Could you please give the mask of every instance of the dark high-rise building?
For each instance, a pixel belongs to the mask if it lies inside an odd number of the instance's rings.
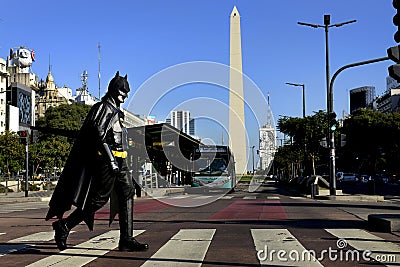
[[[375,98],[375,87],[371,86],[364,86],[362,87],[361,87],[350,90],[350,113],[352,113],[356,110],[360,108],[365,108],[367,107],[372,103]]]

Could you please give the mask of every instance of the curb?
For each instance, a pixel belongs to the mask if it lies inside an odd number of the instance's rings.
[[[0,197],[0,203],[16,203],[33,202],[48,202],[50,201],[50,197]]]
[[[377,202],[384,201],[384,196],[376,195],[334,195],[336,196],[328,195],[318,195],[314,197],[316,198],[314,199],[323,200],[329,200],[346,201],[350,201],[369,202]]]

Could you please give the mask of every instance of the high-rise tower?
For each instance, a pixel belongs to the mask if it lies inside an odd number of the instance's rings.
[[[247,152],[245,129],[244,104],[243,76],[242,71],[242,54],[241,43],[240,20],[240,15],[235,5],[230,16],[230,93],[229,104],[230,108],[229,117],[229,145],[234,154],[236,165],[236,173],[240,175],[246,173],[247,167]]]

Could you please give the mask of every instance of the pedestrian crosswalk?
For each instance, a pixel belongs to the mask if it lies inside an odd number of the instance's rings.
[[[345,261],[350,262],[368,261],[381,263],[385,266],[398,266],[400,262],[400,244],[396,242],[390,242],[364,229],[322,229],[327,233],[331,235],[331,239],[324,239],[318,240],[320,248],[316,251],[310,248],[307,240],[296,237],[295,231],[283,228],[253,228],[248,229],[248,235],[242,236],[240,242],[247,244],[246,251],[262,266],[324,266],[327,262],[335,265]],[[0,261],[13,253],[23,255],[25,249],[46,242],[55,246],[52,256],[42,252],[42,258],[29,263],[25,266],[81,266],[88,265],[95,260],[101,260],[105,254],[110,253],[118,248],[119,230],[110,230],[60,252],[56,248],[53,238],[54,232],[41,232],[19,237],[0,244]],[[232,234],[216,228],[191,228],[187,229],[179,229],[166,239],[167,241],[157,247],[152,255],[145,258],[139,257],[142,261],[140,266],[146,267],[173,266],[196,267],[201,266],[205,262],[208,253],[215,253],[212,245],[215,239],[220,239]],[[134,236],[142,235],[147,232],[144,230],[134,230]],[[331,240],[336,240],[333,247]],[[225,255],[227,262],[230,256]],[[69,237],[74,239],[74,234]],[[240,266],[245,266],[241,262]]]

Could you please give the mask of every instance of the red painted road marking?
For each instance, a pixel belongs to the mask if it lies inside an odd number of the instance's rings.
[[[287,215],[284,209],[279,200],[238,200],[233,203],[227,207],[211,216],[209,219],[214,220],[256,220],[287,219]]]
[[[161,202],[156,200],[149,200],[149,201],[134,203],[134,214],[138,214],[142,213],[151,212],[163,209],[170,207],[170,205]],[[102,209],[96,212],[95,215],[95,219],[98,220],[104,219],[108,219],[110,210],[108,208],[106,209]]]

